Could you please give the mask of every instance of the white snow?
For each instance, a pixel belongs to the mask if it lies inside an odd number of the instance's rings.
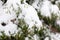
[[[43,1],[43,3],[41,9],[41,15],[48,17],[51,17],[51,10],[50,12],[51,8],[51,4],[50,1]]]
[[[39,0],[34,0],[34,2],[32,4],[33,7],[37,9],[39,9],[39,6],[37,6],[39,2]]]
[[[60,26],[60,20],[56,20],[56,24]]]
[[[0,0],[0,8],[2,6],[3,2]]]
[[[39,25],[39,27],[42,26],[42,22],[40,21],[38,17],[37,12],[31,5],[26,4],[22,4],[21,7],[22,12],[21,15],[23,16],[19,16],[19,20],[20,19],[23,17],[25,18],[23,18],[25,22],[29,25],[29,29],[30,28],[35,25],[38,27]]]
[[[57,5],[52,5],[51,10],[52,13],[58,15],[59,15],[59,9]]]
[[[9,36],[10,36],[10,34],[14,34],[15,33],[16,35],[17,31],[17,25],[16,25],[12,23],[8,23],[8,24],[5,25],[7,26],[3,26],[0,24],[1,29],[0,27],[0,31],[4,31],[5,34]],[[10,32],[11,33],[9,33],[9,32]]]
[[[34,40],[39,40],[39,36],[35,34],[33,37]]]
[[[6,4],[4,4],[8,7],[14,6],[13,7],[15,10],[19,8],[17,7],[21,4],[20,1],[22,0],[16,0],[18,1],[14,0],[13,1],[11,0],[7,0]]]
[[[47,37],[43,40],[49,40],[49,37]]]
[[[13,19],[14,17],[11,15],[3,13],[0,15],[0,32],[3,31],[5,31],[3,32],[7,35],[10,35],[9,32],[10,31],[12,35],[14,32],[17,32],[17,25],[16,24],[12,24],[14,23],[10,21],[12,20],[11,17],[12,16]],[[3,23],[7,25],[2,25]]]
[[[34,3],[32,5],[30,5],[26,3],[26,0],[24,0],[24,4],[21,4],[21,0],[7,0],[7,3],[2,6],[3,2],[0,0],[0,34],[1,34],[1,31],[4,31],[4,32],[6,35],[11,35],[9,34],[9,30],[11,34],[17,33],[17,25],[16,25],[16,22],[18,24],[18,19],[24,19],[25,23],[29,25],[29,28],[32,28],[32,26],[34,26],[35,25],[40,30],[41,27],[43,26],[42,21],[39,18],[37,14],[37,11],[35,10],[35,8],[41,11],[41,13],[43,16],[46,16],[46,17],[51,17],[51,13],[57,14],[59,16],[60,14],[59,12],[60,11],[57,5],[53,5],[53,4],[51,4],[51,2],[47,0],[42,1],[43,4],[37,6],[38,3],[39,3],[39,0],[34,0]],[[59,33],[53,34],[52,33],[50,34],[50,33],[48,33],[51,36],[51,40],[60,40],[60,34]],[[34,40],[39,40],[39,38],[38,35],[35,34],[33,37]],[[19,15],[18,18],[17,18],[16,12],[18,11],[19,8],[21,9],[22,12],[21,11]],[[58,25],[60,25],[60,20],[56,20],[56,22]],[[25,40],[29,40],[29,38],[27,37],[25,38]],[[49,40],[49,38],[47,37],[45,38],[45,40]],[[17,19],[17,20],[14,21],[15,22],[11,21],[11,20]],[[34,31],[33,29],[31,29],[32,31]],[[5,25],[3,25],[3,22]],[[41,6],[41,8],[39,6]],[[30,31],[30,30],[27,30]],[[18,8],[18,7],[20,7]],[[20,11],[20,10],[19,10]]]
[[[53,33],[49,36],[51,36],[51,40],[60,40],[60,34],[59,33],[53,34]]]
[[[5,34],[9,36],[10,34],[9,34],[9,31],[11,34],[13,34],[17,32],[17,25],[14,22],[16,22],[16,20],[13,22],[13,21],[10,21],[16,19],[16,13],[14,12],[13,7],[11,6],[13,4],[14,5],[14,10],[16,7],[19,8],[17,7],[15,2],[19,3],[15,0],[12,1],[12,0],[8,0],[7,3],[5,4],[0,8],[0,32],[2,31],[4,31]],[[2,25],[4,23],[5,25]],[[0,33],[1,34],[1,33]]]
[[[25,37],[25,40],[29,40],[29,38],[27,37]]]

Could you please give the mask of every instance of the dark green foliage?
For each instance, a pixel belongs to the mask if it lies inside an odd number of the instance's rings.
[[[51,18],[49,17],[42,16],[40,12],[39,11],[38,15],[40,19],[44,21],[45,24],[54,26],[55,24],[55,22],[57,18],[57,16],[52,13],[51,16]]]
[[[0,40],[15,40],[17,39],[13,36],[12,35],[10,36],[5,35],[3,31],[1,37],[0,35]]]
[[[6,0],[1,0],[3,3],[3,5],[8,1]]]
[[[33,27],[34,31],[34,32],[35,33],[31,35],[32,30],[31,32],[28,32],[29,28],[28,30],[28,26],[29,25],[25,24],[24,20],[21,20],[19,19],[18,29],[19,28],[22,30],[17,32],[19,33],[17,33],[14,37],[11,33],[11,36],[8,36],[4,34],[4,33],[3,31],[1,37],[0,35],[0,40],[25,40],[25,37],[29,37],[27,38],[32,39],[31,37],[33,37],[34,34],[36,34],[40,37],[40,40],[44,40],[45,36],[45,33],[43,31],[46,29],[42,28],[40,29],[42,30],[37,30],[39,29],[35,26]],[[30,36],[28,36],[29,34]]]
[[[60,11],[60,2],[58,2],[58,7]]]
[[[44,40],[45,36],[44,31],[43,33],[43,29],[38,32],[41,40]]]
[[[26,0],[27,3],[31,5],[34,1],[35,0]]]
[[[37,34],[38,33],[38,29],[35,25],[34,27],[34,33]]]
[[[52,13],[51,16],[51,18],[43,16],[42,16],[40,12],[39,11],[38,15],[40,19],[41,20],[45,21],[43,23],[54,28],[58,30],[59,33],[60,31],[60,26],[56,24],[56,20],[58,16]]]
[[[44,40],[46,36],[44,32],[45,28],[40,28],[42,29],[38,31],[38,34],[40,38],[40,40]]]

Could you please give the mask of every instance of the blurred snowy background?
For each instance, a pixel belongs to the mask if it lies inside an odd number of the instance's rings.
[[[60,0],[0,0],[0,40],[60,40]]]

